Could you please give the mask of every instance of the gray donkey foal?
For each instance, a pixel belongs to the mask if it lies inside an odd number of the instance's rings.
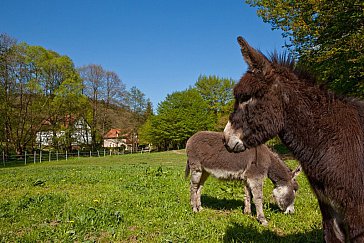
[[[251,193],[256,207],[257,217],[258,220],[263,226],[268,224],[263,212],[263,184],[264,178],[268,176],[273,183],[275,187],[273,194],[280,209],[286,213],[294,213],[294,205],[295,193],[298,188],[298,185],[295,179],[300,171],[300,165],[296,170],[292,172],[281,159],[264,145],[253,148],[240,153],[232,153],[228,152],[223,143],[223,133],[209,132],[208,131],[195,133],[187,142],[186,148],[188,159],[186,167],[186,177],[191,173],[190,197],[192,207],[194,212],[198,212],[202,209],[201,204],[201,191],[204,183],[210,174],[219,179],[236,180],[243,180],[245,192],[244,201],[245,203],[244,214],[251,214]]]

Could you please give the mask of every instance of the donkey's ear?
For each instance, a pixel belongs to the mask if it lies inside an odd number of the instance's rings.
[[[302,168],[300,164],[293,172],[292,170],[293,179],[294,179],[299,175],[302,170]]]
[[[271,64],[269,60],[259,51],[258,51],[251,47],[243,37],[239,36],[237,39],[239,44],[240,45],[242,54],[250,69],[254,70],[255,69],[262,70],[264,74],[267,71]]]

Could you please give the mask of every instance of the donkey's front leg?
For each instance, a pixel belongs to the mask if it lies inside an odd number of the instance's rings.
[[[329,205],[320,200],[319,199],[319,204],[322,215],[323,223],[323,228],[324,238],[325,242],[346,242],[345,236],[343,231],[340,227],[340,225],[337,220],[334,216],[337,213],[335,213],[333,208]]]
[[[247,182],[249,186],[252,193],[254,203],[256,208],[257,216],[258,221],[264,226],[266,226],[268,225],[268,221],[266,219],[264,215],[263,208],[263,178],[256,178],[254,179],[247,179]]]

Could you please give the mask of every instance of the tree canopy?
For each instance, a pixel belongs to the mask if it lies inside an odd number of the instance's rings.
[[[151,115],[139,131],[141,143],[150,143],[156,145],[161,149],[176,148],[183,148],[188,138],[198,131],[205,130],[215,130],[222,131],[222,124],[225,125],[227,121],[227,117],[232,107],[232,103],[233,99],[232,92],[234,81],[228,79],[220,78],[216,76],[200,76],[194,87],[186,90],[169,94],[164,101],[159,104],[157,111],[157,115]]]
[[[278,0],[269,1],[261,0],[246,0],[247,3],[258,8],[258,14],[266,22],[271,24],[273,29],[281,29],[283,32],[283,36],[287,38],[286,46],[291,50],[298,60],[298,64],[314,72],[320,82],[325,84],[330,88],[336,92],[342,94],[364,97],[364,2],[360,0],[328,1],[330,0],[296,0],[298,1]]]
[[[56,129],[56,125],[59,120],[66,115],[71,113],[77,116],[79,110],[85,100],[81,93],[81,80],[70,58],[38,46],[31,46],[25,43],[16,44],[18,43],[10,37],[3,34],[0,37],[0,46],[1,51],[0,56],[0,102],[2,105],[0,110],[1,114],[4,118],[1,121],[3,130],[1,139],[5,142],[5,150],[14,149],[18,154],[22,153],[27,146],[34,146],[36,132],[40,131],[43,125],[45,120],[49,121],[54,125],[51,129]]]

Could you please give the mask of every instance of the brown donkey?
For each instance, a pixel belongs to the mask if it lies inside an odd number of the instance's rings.
[[[295,193],[298,189],[298,185],[295,179],[300,171],[300,166],[293,173],[279,157],[264,145],[239,153],[229,153],[223,143],[223,133],[205,131],[194,134],[187,142],[186,148],[188,159],[186,167],[186,178],[191,170],[191,183],[190,187],[191,205],[195,213],[201,210],[201,191],[204,183],[210,174],[219,179],[234,180],[240,180],[244,182],[245,190],[245,204],[244,213],[251,214],[251,193],[256,207],[257,217],[258,220],[263,226],[268,224],[263,212],[263,181],[268,176],[273,183],[275,187],[273,194],[280,209],[286,213],[294,213],[294,205]]]
[[[277,134],[286,146],[291,150],[299,161],[318,199],[323,221],[324,239],[328,242],[364,242],[364,134],[364,103],[354,99],[340,98],[314,84],[314,80],[309,80],[308,76],[294,69],[293,63],[288,60],[279,60],[276,56],[269,60],[261,53],[250,46],[243,38],[239,36],[238,40],[244,58],[250,68],[234,88],[235,102],[234,109],[224,130],[225,142],[229,149],[236,152],[260,145]]]

